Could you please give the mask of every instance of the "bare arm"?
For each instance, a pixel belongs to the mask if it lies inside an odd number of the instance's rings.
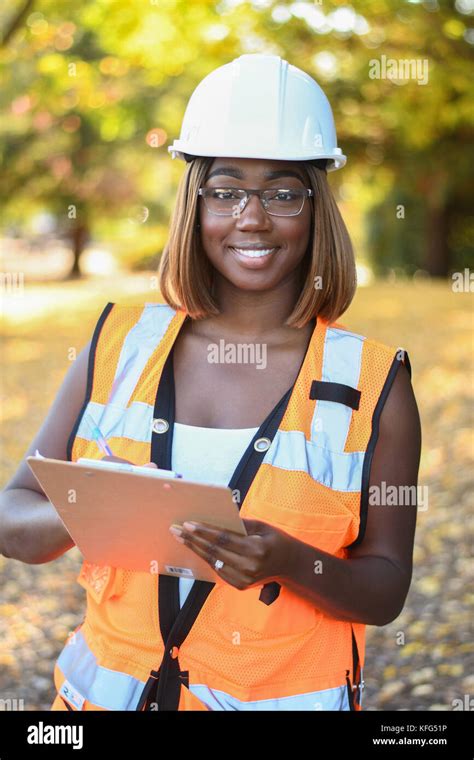
[[[70,368],[41,428],[29,447],[16,472],[0,494],[0,554],[30,564],[38,564],[48,562],[58,557],[75,545],[55,510],[45,495],[26,462],[26,457],[33,454],[37,448],[43,456],[67,461],[67,441],[84,401],[86,392],[88,359],[90,346],[89,341]]]
[[[391,506],[383,503],[370,503],[378,488],[397,486],[412,486],[416,489],[421,447],[421,429],[419,415],[408,372],[401,364],[380,417],[379,435],[372,462],[369,489],[369,501],[366,532],[360,544],[349,551],[348,559],[341,559],[292,539],[290,571],[282,581],[297,593],[313,602],[325,613],[337,619],[381,626],[393,621],[401,612],[411,583],[413,546],[416,520],[416,502]],[[315,574],[314,569],[316,560],[322,560],[322,573]]]

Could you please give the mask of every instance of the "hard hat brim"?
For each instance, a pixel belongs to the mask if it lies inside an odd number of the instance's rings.
[[[297,161],[312,163],[318,167],[327,171],[334,171],[341,168],[345,165],[347,160],[346,156],[339,152],[336,156],[321,155],[297,156],[251,155],[233,155],[230,151],[222,157],[237,158],[251,158],[265,160],[285,160],[299,162]],[[215,158],[220,157],[213,153],[207,153],[201,152],[192,154],[179,149],[173,145],[168,147],[168,151],[173,159],[177,158],[188,163],[198,157],[204,157]]]

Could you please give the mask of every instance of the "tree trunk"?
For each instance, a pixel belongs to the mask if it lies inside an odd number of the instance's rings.
[[[435,277],[444,277],[448,276],[450,270],[451,254],[448,242],[449,222],[449,216],[446,204],[441,205],[428,205],[427,212],[427,225],[425,239],[424,264],[424,268],[431,275]]]
[[[73,265],[69,274],[69,279],[79,278],[82,276],[79,264],[79,261],[87,240],[88,234],[88,228],[86,224],[78,224],[73,227],[71,234],[71,241],[74,258]]]

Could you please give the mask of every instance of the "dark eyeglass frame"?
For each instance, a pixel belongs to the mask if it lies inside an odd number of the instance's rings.
[[[282,217],[296,216],[302,212],[306,198],[313,196],[313,191],[308,188],[274,188],[262,190],[256,189],[226,187],[222,187],[202,188],[198,188],[198,195],[203,197],[207,211],[212,214],[222,216],[232,216],[234,212],[233,209],[226,213],[211,211],[208,206],[206,200],[209,194],[218,190],[232,191],[240,193],[245,192],[244,196],[239,203],[233,204],[239,206],[240,214],[246,207],[251,195],[258,195],[265,211],[270,215]],[[268,210],[268,199],[269,194],[281,193],[279,192],[295,192],[300,195],[302,200],[300,210],[291,214],[279,214]]]

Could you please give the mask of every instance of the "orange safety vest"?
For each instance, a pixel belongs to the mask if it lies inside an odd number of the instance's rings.
[[[179,606],[179,577],[101,566],[84,561],[77,580],[87,591],[87,614],[65,645],[55,665],[56,696],[51,709],[90,710],[211,710],[215,709],[280,710],[360,710],[365,650],[365,624],[342,621],[323,613],[317,606],[275,581],[241,591],[220,579],[216,583],[195,581],[181,610]],[[269,523],[301,541],[340,558],[348,557],[348,549],[363,540],[367,513],[370,466],[377,438],[380,414],[401,360],[411,372],[407,352],[348,331],[345,327],[318,317],[296,380],[262,424],[243,455],[228,485],[240,491],[240,516]],[[91,342],[86,399],[68,441],[68,460],[102,457],[82,416],[86,410],[92,413],[115,454],[140,465],[152,460],[160,468],[171,469],[171,447],[174,419],[173,345],[188,315],[161,302],[131,307],[108,303],[99,319]]]

